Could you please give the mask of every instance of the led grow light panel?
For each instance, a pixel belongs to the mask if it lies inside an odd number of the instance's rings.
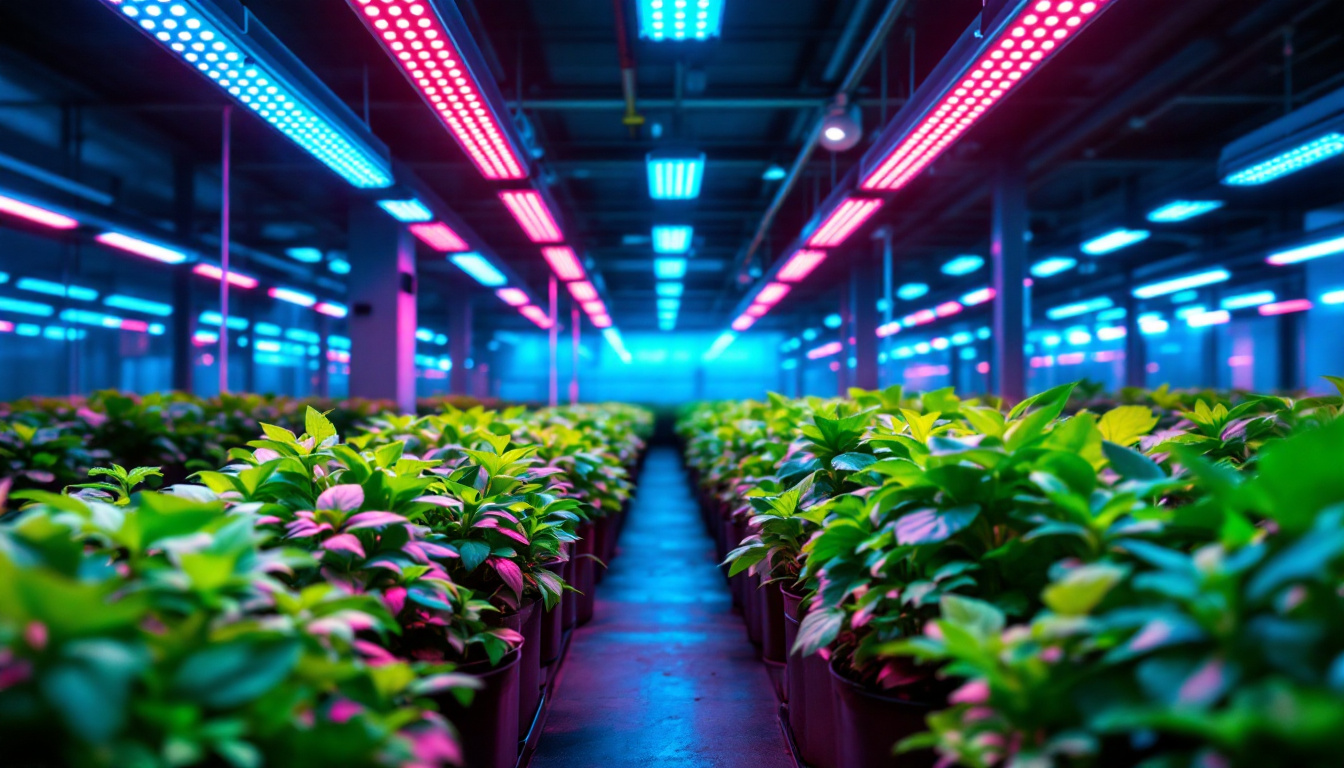
[[[1227,281],[1231,278],[1231,274],[1226,270],[1220,268],[1137,287],[1133,291],[1134,297],[1142,299],[1150,299],[1154,298]]]
[[[314,310],[324,315],[339,319],[347,317],[348,313],[348,309],[345,305],[334,302],[320,302],[314,306]]]
[[[79,227],[79,222],[72,218],[8,197],[0,196],[0,213],[26,220],[46,227],[63,230],[73,229]]]
[[[219,281],[225,278],[225,272],[218,266],[207,263],[199,263],[194,266],[192,270],[194,274]],[[228,271],[227,276],[228,284],[245,289],[252,289],[257,287],[259,283],[257,279],[234,271]]]
[[[497,287],[505,285],[508,280],[490,261],[480,254],[475,252],[454,255],[449,258],[453,264],[466,273],[482,285],[488,287]]]
[[[1045,258],[1031,266],[1030,271],[1033,276],[1042,279],[1054,276],[1073,269],[1077,266],[1077,260],[1070,257],[1057,256]]]
[[[638,0],[638,14],[641,37],[657,42],[694,40],[703,41],[720,35],[724,8],[724,0]]]
[[[1105,255],[1120,250],[1149,239],[1151,233],[1146,230],[1134,230],[1119,228],[1087,241],[1081,245],[1081,250],[1088,255],[1097,256]]]
[[[169,304],[118,294],[114,294],[104,297],[103,304],[112,308],[143,313],[161,317],[170,317],[173,313],[173,307]]]
[[[921,173],[964,133],[1038,68],[1088,25],[1111,0],[1033,0],[1020,3],[1014,13],[1007,15],[954,76],[950,76],[921,112],[912,116],[906,131],[896,139],[894,146],[866,174],[861,185],[865,190],[898,190]]]
[[[815,248],[828,248],[840,245],[856,230],[860,227],[882,207],[883,201],[875,199],[851,198],[847,199],[832,211],[808,240],[808,246]]]
[[[16,289],[82,301],[96,301],[99,295],[98,291],[86,287],[74,285],[67,285],[57,282],[25,277],[18,280],[15,284]]]
[[[1223,183],[1230,186],[1253,186],[1265,184],[1323,162],[1344,153],[1344,134],[1331,132],[1254,165],[1235,171],[1224,178]]]
[[[652,236],[655,253],[662,254],[684,254],[690,249],[694,231],[692,226],[675,226],[661,225],[653,227]]]
[[[316,297],[311,294],[293,289],[278,287],[273,287],[267,292],[270,297],[275,299],[307,308],[313,307],[317,301]]]
[[[545,329],[549,329],[552,324],[550,319],[546,312],[539,307],[530,304],[522,306],[519,310],[520,313],[540,328]]]
[[[98,235],[95,239],[99,243],[140,256],[171,264],[178,264],[187,260],[187,255],[179,251],[116,232],[109,232]]]
[[[460,252],[470,250],[469,244],[444,222],[416,223],[409,227],[410,232],[419,240],[437,252],[444,253]]]
[[[827,258],[827,252],[820,250],[799,250],[793,254],[780,270],[777,277],[780,281],[795,283],[801,282]]]
[[[529,238],[535,243],[555,243],[563,240],[563,234],[542,196],[534,190],[500,191],[499,196]]]
[[[687,200],[699,197],[703,179],[705,163],[705,154],[697,154],[680,156],[662,155],[652,152],[646,159],[649,189],[651,198],[657,200]]]
[[[232,97],[358,188],[383,188],[393,183],[389,161],[379,151],[352,136],[316,97],[286,78],[282,68],[269,52],[209,0],[102,0],[122,16]]]
[[[586,274],[584,269],[573,249],[565,246],[542,248],[543,257],[560,280],[565,281],[581,280],[585,278]]]
[[[464,60],[461,43],[455,40],[434,2],[427,0],[346,0],[373,36],[402,69],[403,73],[438,117],[484,177],[493,180],[522,179],[528,176],[526,164],[507,131],[505,117],[497,114],[486,98],[481,81]]]
[[[1200,201],[1178,200],[1166,204],[1150,212],[1147,216],[1148,221],[1155,223],[1175,223],[1189,220],[1217,210],[1223,207],[1225,202],[1217,200],[1204,200]]]
[[[409,199],[396,199],[380,200],[377,204],[387,213],[398,221],[404,223],[427,222],[433,220],[433,213],[419,199],[411,198]]]
[[[1344,237],[1339,237],[1271,254],[1266,260],[1269,264],[1280,266],[1288,265],[1323,257],[1344,253]]]
[[[660,280],[678,280],[683,279],[687,271],[688,261],[684,258],[678,258],[667,257],[654,259],[654,269],[655,277]]]

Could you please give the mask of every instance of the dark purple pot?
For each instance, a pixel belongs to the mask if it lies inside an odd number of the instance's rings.
[[[747,632],[749,640],[759,648],[762,644],[763,638],[762,633],[764,606],[763,592],[760,588],[760,577],[743,572],[742,576],[744,585],[744,613],[747,625]]]
[[[594,531],[593,552],[604,564],[608,562],[607,552],[608,548],[608,541],[611,535],[611,517],[605,517],[594,520]],[[605,576],[605,569],[602,564],[594,563],[595,583],[600,583]]]
[[[576,592],[566,591],[562,603],[562,630],[569,631],[577,624],[578,606],[579,597]],[[578,588],[577,562],[575,558],[577,551],[577,546],[572,544],[566,544],[566,551],[570,559],[565,562],[563,568],[563,577],[567,585]]]
[[[813,768],[836,768],[835,756],[836,740],[829,668],[828,663],[817,654],[806,656],[791,652],[799,625],[805,613],[801,605],[803,596],[784,592],[786,622],[790,624],[790,634],[785,638],[790,651],[786,673],[788,692],[790,726],[799,751],[805,763]]]
[[[522,653],[517,649],[504,657],[499,666],[492,669],[484,662],[462,666],[459,671],[475,676],[484,686],[475,692],[470,706],[463,706],[451,694],[435,697],[440,710],[455,727],[459,734],[466,764],[476,768],[514,768],[518,757],[519,670]]]
[[[499,620],[500,625],[519,632],[524,638],[518,670],[518,699],[519,711],[518,724],[520,740],[526,736],[539,701],[541,680],[540,674],[541,644],[541,621],[542,605],[537,601],[529,601],[522,604],[517,611],[502,615]]]
[[[587,624],[593,617],[595,605],[596,564],[590,555],[594,554],[596,527],[592,522],[586,522],[579,529],[580,540],[577,544],[576,581],[577,601],[576,625]]]
[[[931,751],[922,751],[897,755],[893,753],[894,745],[907,737],[927,730],[925,720],[934,709],[933,703],[905,699],[888,692],[875,691],[845,677],[838,669],[839,659],[828,666],[835,707],[835,722],[837,739],[836,768],[930,768],[937,760]]]
[[[761,626],[762,632],[762,657],[766,662],[774,664],[784,664],[787,659],[788,648],[785,637],[783,596],[778,582],[771,582],[760,587]]]
[[[559,603],[549,611],[544,611],[541,621],[542,627],[540,649],[542,667],[549,667],[557,661],[561,653],[563,641],[563,623],[565,611],[565,604],[568,599],[569,593],[563,593]],[[563,580],[565,577],[566,563],[556,563],[545,567]],[[539,602],[536,610],[543,611],[543,605]]]
[[[804,677],[801,672],[802,657],[791,652],[799,629],[802,597],[781,588],[781,594],[784,613],[784,637],[787,660],[786,665],[785,684],[783,698],[785,702],[801,701],[806,697],[803,689]],[[789,720],[791,729],[797,732],[802,730],[800,717],[801,707],[797,711],[791,706],[789,710]]]

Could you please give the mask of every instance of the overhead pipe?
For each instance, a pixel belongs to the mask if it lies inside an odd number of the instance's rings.
[[[631,138],[636,138],[645,119],[636,110],[636,71],[635,60],[629,44],[629,36],[625,13],[625,0],[613,0],[614,15],[616,38],[621,70],[621,82],[625,108],[625,112],[622,122],[629,129]]]
[[[765,240],[776,216],[800,179],[817,146],[822,132],[823,118],[819,118],[810,132],[799,154],[765,213],[750,244],[733,271],[736,275],[748,264]],[[890,0],[887,6],[837,90],[836,101],[849,99],[857,89],[867,71],[879,53],[890,31],[905,8],[909,0]],[[859,24],[862,20],[860,12],[866,10],[866,4],[855,9]]]

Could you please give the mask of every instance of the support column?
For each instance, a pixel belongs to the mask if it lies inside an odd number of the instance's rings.
[[[857,362],[853,378],[853,386],[867,390],[876,390],[879,386],[878,353],[878,340],[876,333],[881,316],[877,304],[882,294],[884,281],[876,279],[874,264],[879,263],[883,253],[883,243],[875,242],[876,254],[874,259],[860,257],[851,262],[851,310],[854,320],[852,326],[855,341],[853,352]]]
[[[578,305],[574,304],[571,309],[572,355],[572,363],[570,389],[570,405],[578,405],[580,397],[580,381],[579,377],[581,338],[581,325],[582,319]]]
[[[1026,395],[1024,347],[1025,343],[1025,292],[1024,288],[1028,218],[1024,170],[1019,160],[1015,158],[1005,160],[998,170],[994,188],[991,255],[995,296],[993,309],[994,329],[994,367],[997,372],[997,393],[1010,403],[1020,402]]]
[[[330,370],[333,363],[329,360],[330,352],[329,339],[333,323],[327,315],[320,314],[317,319],[317,332],[319,336],[318,347],[318,360],[319,364],[314,376],[314,395],[321,398],[330,398]],[[255,346],[252,347],[253,353],[252,357],[255,358]],[[255,364],[251,368],[255,368]]]
[[[414,414],[416,403],[415,356],[417,319],[415,249],[409,232],[389,216],[371,204],[358,202],[351,211],[349,259],[351,267],[349,286],[352,309],[348,325],[351,339],[350,397],[394,400],[403,413]]]
[[[1305,346],[1305,316],[1300,313],[1291,313],[1278,316],[1279,342],[1279,378],[1277,385],[1280,390],[1287,393],[1294,392],[1303,387],[1302,372],[1305,367],[1303,359]]]
[[[832,362],[838,361],[836,372],[838,394],[841,398],[847,396],[853,378],[848,367],[848,361],[854,351],[850,341],[854,330],[852,285],[842,285],[839,314],[842,319],[838,332],[840,337],[841,350],[839,355],[834,358],[825,358]]]
[[[1132,280],[1127,277],[1125,288],[1125,305],[1126,312],[1124,325],[1126,330],[1125,342],[1124,387],[1146,388],[1147,372],[1146,347],[1139,323],[1140,303],[1132,294]]]
[[[173,311],[171,327],[172,369],[171,385],[174,390],[190,393],[194,391],[194,363],[195,357],[192,340],[196,329],[197,315],[192,296],[192,274],[188,266],[180,265],[175,269],[173,279]],[[195,205],[195,169],[191,162],[181,157],[176,157],[173,164],[174,196],[173,202],[175,231],[179,238],[188,242],[193,241]]]
[[[449,378],[449,393],[456,395],[471,395],[471,371],[466,367],[466,363],[473,355],[473,307],[469,298],[463,297],[450,308],[448,328],[449,348],[452,365]]]

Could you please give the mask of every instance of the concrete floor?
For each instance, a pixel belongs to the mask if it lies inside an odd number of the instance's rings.
[[[776,720],[776,703],[766,669],[757,659],[739,617],[731,612],[729,594],[674,450],[656,447],[649,455],[613,567],[598,590],[594,621],[576,631],[538,751],[530,764],[536,768],[642,767],[673,768],[790,768],[792,762]]]

